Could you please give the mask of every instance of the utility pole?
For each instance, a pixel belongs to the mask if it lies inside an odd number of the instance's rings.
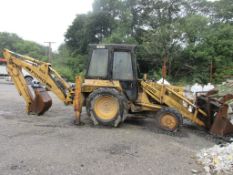
[[[43,42],[48,44],[48,59],[49,63],[52,63],[52,44],[56,43],[54,42],[48,41],[50,42]]]
[[[211,84],[213,77],[213,61],[211,59],[210,66],[210,74],[209,81]]]

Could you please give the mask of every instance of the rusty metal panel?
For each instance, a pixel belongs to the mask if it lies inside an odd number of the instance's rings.
[[[212,134],[220,136],[224,136],[233,133],[233,126],[229,119],[228,114],[228,107],[230,107],[226,104],[229,100],[233,99],[233,95],[232,94],[228,94],[224,96],[223,96],[219,99],[217,99],[210,96],[217,93],[214,91],[210,91],[207,95],[203,95],[199,97],[197,97],[197,105],[207,112],[207,118],[205,118],[205,121],[206,127],[210,132]]]
[[[38,115],[42,115],[44,113],[49,110],[49,109],[52,105],[52,100],[50,96],[46,90],[44,90],[46,89],[41,87],[39,88],[35,88],[34,90],[35,94],[35,98],[34,98],[32,103],[30,107],[30,112]]]
[[[232,134],[233,132],[233,126],[231,122],[226,118],[219,116],[218,115],[215,119],[214,124],[213,122],[212,126],[210,130],[210,133],[216,135],[221,136],[225,136],[229,134]]]

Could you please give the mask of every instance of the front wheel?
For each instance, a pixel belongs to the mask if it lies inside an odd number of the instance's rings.
[[[166,107],[159,110],[156,115],[160,128],[164,130],[173,132],[178,130],[180,126],[181,126],[183,122],[181,114],[176,110],[172,108]]]

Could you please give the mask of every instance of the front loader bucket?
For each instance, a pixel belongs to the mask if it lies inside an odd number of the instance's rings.
[[[230,120],[231,120],[229,116],[228,115],[228,105],[226,102],[232,99],[233,99],[233,95],[232,94],[228,94],[218,99],[211,97],[212,95],[216,94],[216,91],[211,91],[206,95],[202,95],[197,97],[197,106],[201,109],[207,113],[207,117],[201,118],[204,123],[206,128],[211,134],[219,136],[225,136],[231,134],[233,134],[233,125]]]
[[[227,136],[225,135],[233,134],[233,126],[231,122],[226,118],[218,116],[215,119],[215,120],[210,130],[210,133],[214,135],[221,136]]]
[[[35,96],[35,97],[32,104],[31,104],[30,108],[30,112],[35,113],[33,114],[41,115],[45,112],[50,108],[52,104],[52,100],[48,93],[45,89],[45,88],[40,87],[38,88],[34,88]]]
[[[212,125],[210,129],[210,133],[216,135],[221,136],[230,135],[228,134],[233,134],[233,125],[230,120],[231,120],[228,116],[228,108],[229,106],[225,103],[228,101],[232,99],[233,99],[233,95],[232,94],[228,94],[224,96],[218,101],[221,103],[222,103]]]

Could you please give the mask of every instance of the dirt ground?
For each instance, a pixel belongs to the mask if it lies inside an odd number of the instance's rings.
[[[82,114],[82,120],[85,124],[82,126],[77,126],[73,124],[73,111],[72,106],[65,106],[52,94],[53,104],[51,109],[42,116],[30,116],[25,113],[25,104],[23,98],[19,96],[14,86],[4,83],[1,79],[0,84],[0,174],[3,175],[32,175],[36,174],[45,175],[53,174],[60,175],[76,175],[85,174],[90,175],[94,174],[109,175],[113,174],[152,175],[158,174],[165,175],[186,175],[193,174],[193,170],[197,170],[200,174],[204,174],[201,166],[195,162],[194,156],[200,149],[210,147],[214,145],[214,141],[205,136],[199,136],[204,132],[186,125],[181,130],[178,136],[171,136],[157,130],[153,119],[131,119],[127,121],[118,128],[97,127],[92,125],[92,123],[85,113]]]

